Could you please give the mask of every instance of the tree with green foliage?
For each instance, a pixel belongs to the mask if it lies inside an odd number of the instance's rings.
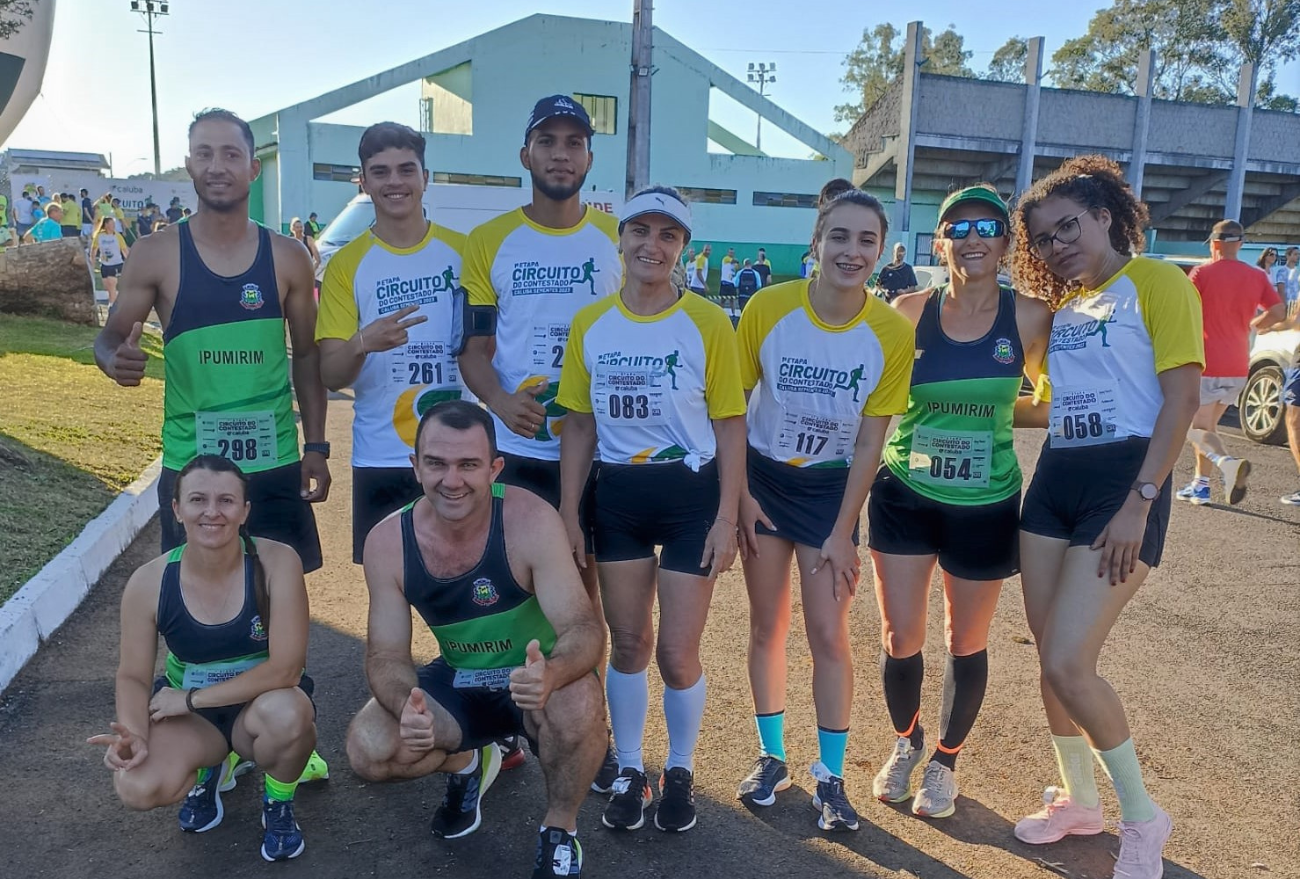
[[[1155,51],[1153,95],[1162,99],[1223,104],[1235,101],[1238,71],[1243,61],[1254,61],[1259,66],[1260,82],[1258,106],[1286,110],[1295,100],[1277,93],[1273,77],[1277,66],[1300,54],[1300,0],[1115,0],[1112,6],[1096,13],[1083,36],[1067,41],[1052,57],[1051,82],[1058,87],[1127,94],[1135,92],[1140,51],[1148,49]]]
[[[888,23],[881,23],[863,33],[860,43],[843,61],[845,72],[841,79],[844,90],[851,93],[857,100],[837,106],[834,110],[836,121],[853,123],[883,95],[891,83],[902,71],[906,29],[901,30]],[[967,64],[973,53],[964,48],[964,39],[951,24],[945,30],[934,36],[927,26],[922,31],[922,56],[926,62],[925,72],[932,74],[974,77],[975,73]]]
[[[24,26],[31,19],[33,12],[32,0],[0,0],[0,40],[9,38]]]
[[[1025,79],[1024,73],[1028,55],[1028,40],[1017,35],[1010,38],[995,52],[983,78],[992,81],[1023,83]]]

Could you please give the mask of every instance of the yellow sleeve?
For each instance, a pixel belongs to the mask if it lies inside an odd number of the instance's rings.
[[[499,220],[493,220],[476,228],[469,233],[462,252],[461,285],[466,290],[468,303],[477,306],[498,306],[497,294],[491,283],[491,267],[493,258],[502,241],[496,231]]]
[[[1149,264],[1147,274],[1138,285],[1138,297],[1144,323],[1151,338],[1157,373],[1194,362],[1203,367],[1205,363],[1202,308],[1198,291],[1179,267],[1150,260],[1143,260]]]
[[[699,297],[694,297],[689,313],[703,339],[705,354],[705,396],[710,418],[716,420],[746,414],[747,406],[741,381],[740,357],[735,333],[729,318],[721,308]]]
[[[365,233],[362,237],[347,245],[334,255],[327,264],[321,287],[315,335],[317,341],[327,338],[347,340],[359,330],[359,312],[355,296],[355,277],[363,256],[369,246],[369,233]]]
[[[909,319],[880,300],[875,300],[867,318],[880,343],[884,354],[885,364],[880,381],[867,399],[862,411],[863,416],[891,416],[904,413],[908,405],[912,370],[915,359],[915,331]]]
[[[580,310],[574,318],[567,341],[563,364],[561,370],[560,385],[556,399],[557,404],[571,411],[592,413],[591,394],[591,377],[585,362],[584,337],[603,310],[589,305]]]
[[[770,328],[769,324],[761,319],[760,313],[764,291],[759,290],[750,301],[742,313],[736,331],[738,350],[740,380],[744,391],[751,391],[762,377],[760,354],[762,342]]]
[[[127,244],[124,236],[120,233],[115,233],[119,247],[124,253],[127,248]]]

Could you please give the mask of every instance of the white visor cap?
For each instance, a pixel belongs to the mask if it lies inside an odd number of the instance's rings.
[[[670,195],[657,192],[644,192],[636,195],[626,202],[620,217],[619,228],[620,235],[627,222],[642,216],[653,213],[664,215],[682,227],[685,232],[685,241],[689,243],[691,236],[691,213],[688,205]]]

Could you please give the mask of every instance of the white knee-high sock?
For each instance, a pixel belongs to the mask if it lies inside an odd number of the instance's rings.
[[[609,665],[606,676],[606,688],[609,712],[616,754],[620,769],[631,768],[644,772],[642,745],[648,706],[647,670],[638,673],[624,674]]]
[[[680,690],[664,687],[663,704],[669,742],[669,752],[664,771],[672,768],[681,767],[693,772],[693,758],[703,719],[706,695],[706,677],[702,673],[699,680],[690,687]]]

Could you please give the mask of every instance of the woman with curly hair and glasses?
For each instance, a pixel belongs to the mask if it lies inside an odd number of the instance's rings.
[[[1204,360],[1201,313],[1197,291],[1176,265],[1139,256],[1148,211],[1128,186],[1118,164],[1099,155],[1072,158],[1021,196],[1014,215],[1015,238],[1024,243],[1012,257],[1016,289],[1045,299],[1055,311],[1047,356],[1051,384],[1047,439],[1022,508],[1021,565],[1026,614],[1037,643],[1041,670],[1041,691],[1064,788],[1047,789],[1044,808],[1016,824],[1015,835],[1024,842],[1042,844],[1103,831],[1103,821],[1092,765],[1094,756],[1114,785],[1121,806],[1120,849],[1114,879],[1157,879],[1163,874],[1162,851],[1173,826],[1169,816],[1147,795],[1124,710],[1116,691],[1096,672],[1099,653],[1121,612],[1161,558],[1170,509],[1170,477],[1199,401],[1199,382]]]

